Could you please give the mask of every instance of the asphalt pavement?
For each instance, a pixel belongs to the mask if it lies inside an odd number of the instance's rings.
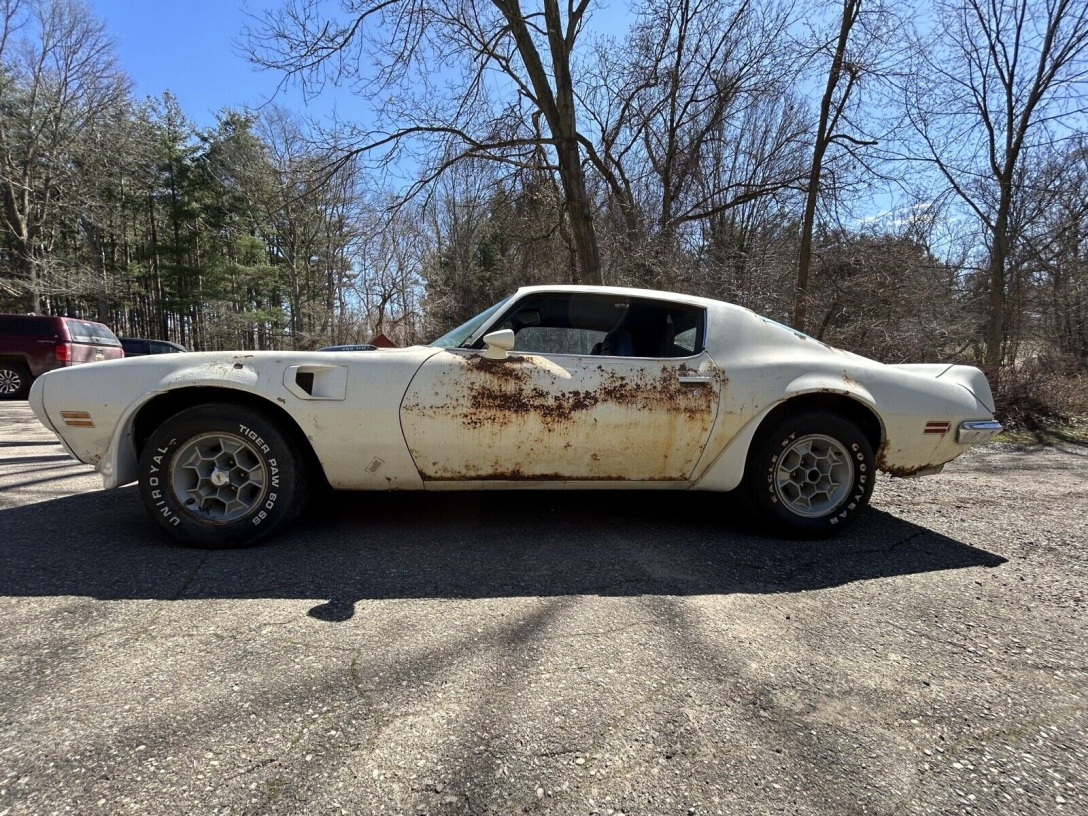
[[[994,445],[967,455],[933,478],[879,481],[870,513],[838,540],[798,543],[767,537],[726,497],[711,494],[514,492],[335,496],[265,545],[242,551],[205,552],[178,547],[159,535],[132,486],[108,492],[35,421],[25,403],[0,404],[0,816],[31,814],[794,814],[1088,814],[1088,448]]]

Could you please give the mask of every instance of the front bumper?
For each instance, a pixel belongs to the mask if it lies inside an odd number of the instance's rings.
[[[986,420],[966,421],[961,423],[957,432],[957,442],[963,445],[971,445],[985,443],[1001,432],[1002,426],[997,420]]]

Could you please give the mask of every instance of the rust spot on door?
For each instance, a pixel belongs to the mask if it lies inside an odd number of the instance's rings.
[[[567,421],[574,415],[607,404],[642,410],[680,411],[689,419],[697,419],[713,408],[717,391],[709,385],[692,386],[680,383],[678,377],[693,372],[685,366],[654,371],[651,367],[637,369],[625,375],[598,367],[599,381],[592,389],[565,388],[555,381],[541,385],[527,383],[527,371],[514,368],[506,370],[477,366],[491,376],[470,383],[467,392],[470,411],[462,414],[463,423],[469,428],[509,424],[524,414],[536,414],[546,427]]]
[[[685,478],[694,467],[716,414],[720,378],[707,357],[700,368],[667,360],[610,359],[514,355],[502,360],[490,360],[479,355],[439,355],[424,365],[404,399],[402,421],[411,448],[426,454],[415,459],[425,480],[656,480]],[[683,376],[706,376],[707,382],[680,382]]]

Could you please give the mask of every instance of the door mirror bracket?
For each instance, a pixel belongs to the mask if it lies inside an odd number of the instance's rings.
[[[485,358],[497,360],[508,358],[508,351],[514,348],[515,344],[515,334],[510,328],[491,332],[484,336],[483,340],[486,345],[486,349],[483,355]]]

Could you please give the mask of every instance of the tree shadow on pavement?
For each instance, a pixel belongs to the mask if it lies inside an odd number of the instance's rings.
[[[597,595],[614,596],[797,592],[892,576],[974,567],[994,567],[1006,562],[1002,557],[874,509],[843,534],[830,540],[799,542],[768,537],[752,525],[729,497],[710,493],[533,491],[474,493],[336,494],[267,544],[244,550],[200,551],[171,544],[145,512],[134,487],[118,491],[88,493],[0,511],[0,596],[87,596],[100,599],[191,599],[270,598],[323,600],[309,614],[329,622],[350,619],[357,601],[374,599]]]

